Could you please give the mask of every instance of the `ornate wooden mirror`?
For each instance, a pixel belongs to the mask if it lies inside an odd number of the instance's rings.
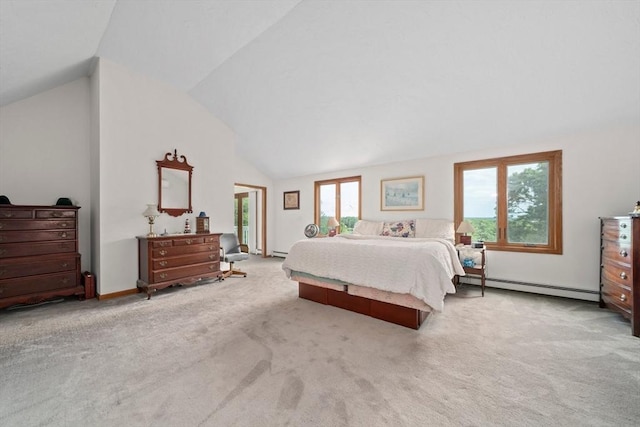
[[[165,212],[172,216],[176,217],[186,213],[192,213],[191,187],[193,167],[188,164],[186,157],[182,155],[178,157],[176,149],[173,153],[166,153],[164,159],[156,162],[157,163],[159,178],[159,199],[158,208],[159,212]]]

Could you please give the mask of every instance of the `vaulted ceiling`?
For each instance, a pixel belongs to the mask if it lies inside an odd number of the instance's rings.
[[[224,121],[238,134],[237,152],[269,176],[277,179],[503,145],[522,144],[539,139],[615,125],[640,123],[640,1],[459,1],[189,0],[82,0],[0,0],[0,105],[5,105],[89,74],[94,57],[103,57],[183,90]]]

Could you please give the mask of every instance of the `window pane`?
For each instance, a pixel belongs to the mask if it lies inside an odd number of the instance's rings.
[[[243,227],[248,227],[249,225],[249,197],[248,196],[242,198],[242,221]]]
[[[463,177],[464,192],[463,194],[464,220],[470,222],[474,229],[473,240],[478,241],[496,242],[497,230],[497,168],[491,167],[492,168],[464,170]]]
[[[548,245],[548,225],[549,221],[548,200],[549,162],[538,162],[519,165],[512,165],[507,167],[507,214],[507,238],[509,243],[541,244]]]
[[[359,182],[344,182],[340,184],[340,233],[347,234],[352,233],[354,225],[358,219],[359,211]]]
[[[336,184],[333,184],[320,185],[320,221],[319,225],[321,234],[327,234],[328,230],[327,223],[329,218],[336,216]]]

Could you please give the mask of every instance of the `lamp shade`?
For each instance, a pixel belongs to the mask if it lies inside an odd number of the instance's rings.
[[[145,217],[156,217],[160,216],[160,212],[158,211],[157,206],[156,204],[148,204],[146,210],[141,214]]]
[[[339,222],[337,221],[335,217],[330,217],[327,224],[329,228],[334,228],[338,226],[339,226]]]
[[[462,221],[458,227],[456,231],[458,233],[467,234],[471,234],[475,231],[473,227],[470,223],[466,221]]]

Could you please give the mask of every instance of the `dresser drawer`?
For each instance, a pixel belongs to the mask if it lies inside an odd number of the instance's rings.
[[[35,218],[76,218],[76,210],[52,209],[50,210],[36,210]]]
[[[0,231],[13,230],[44,230],[67,229],[76,229],[76,223],[75,219],[61,220],[2,220],[0,217]]]
[[[154,249],[152,252],[152,258],[156,259],[189,254],[200,252],[218,252],[219,248],[217,244],[210,243],[212,244],[191,245],[175,246],[170,247]]]
[[[616,242],[604,241],[602,247],[602,255],[603,259],[609,260],[620,263],[630,266],[632,254],[631,247],[629,244],[620,244]]]
[[[153,248],[169,247],[173,246],[173,241],[171,240],[162,240],[158,241],[154,241],[151,243]]]
[[[69,254],[71,255],[58,255],[45,258],[46,259],[28,257],[5,259],[0,259],[0,279],[12,278],[67,271],[74,271],[79,264],[79,255]]]
[[[0,243],[25,242],[49,241],[56,240],[75,240],[76,236],[75,230],[59,230],[57,231],[0,231]]]
[[[186,278],[190,276],[194,276],[211,273],[219,272],[219,261],[203,264],[193,265],[158,271],[152,273],[153,283],[168,281],[178,280],[181,278]]]
[[[62,253],[77,252],[77,248],[76,247],[77,241],[73,240],[69,241],[49,242],[21,243],[12,243],[0,244],[0,259],[14,257],[19,257],[37,255]]]
[[[220,256],[218,252],[214,253],[204,252],[199,252],[201,253],[192,254],[170,258],[165,258],[153,261],[152,270],[158,270],[186,265],[215,261],[219,261]]]
[[[602,267],[602,279],[625,286],[630,288],[633,283],[633,279],[630,267],[622,264],[618,264],[605,261]]]
[[[187,246],[191,245],[204,244],[204,238],[202,237],[190,237],[188,238],[175,239],[174,242],[174,246]]]
[[[602,229],[603,239],[608,240],[617,241],[621,243],[631,243],[631,234],[632,232],[630,219],[617,219],[615,220],[608,220],[604,222]]]
[[[33,218],[33,211],[29,209],[4,209],[0,208],[0,219],[29,219]]]
[[[192,236],[194,237],[188,237],[176,237],[171,239],[154,241],[151,243],[154,248],[163,248],[175,246],[185,246],[205,243],[206,239],[202,237]],[[209,238],[210,242],[213,242],[213,237]]]
[[[32,276],[14,279],[6,279],[0,280],[0,298],[12,297],[41,292],[71,288],[79,285],[75,271],[37,276]]]
[[[612,304],[628,314],[631,312],[632,306],[632,302],[630,288],[618,284],[614,282],[611,282],[605,279],[602,284],[601,291],[601,296],[604,302],[608,304]]]

